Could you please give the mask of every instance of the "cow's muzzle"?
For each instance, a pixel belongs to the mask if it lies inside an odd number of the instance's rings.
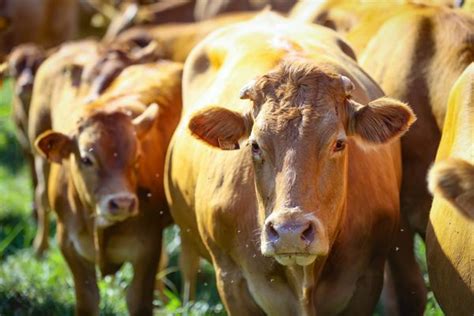
[[[97,215],[98,219],[97,222],[99,226],[109,226],[117,222],[119,222],[137,214],[138,212],[138,200],[135,194],[127,193],[123,193],[111,194],[103,197],[97,208]]]
[[[299,265],[304,266],[312,263],[318,256],[327,254],[328,250],[328,240],[324,229],[320,222],[313,216],[302,213],[298,214],[294,212],[281,212],[274,213],[267,218],[262,233],[262,238],[261,251],[264,256],[274,257],[281,265]]]

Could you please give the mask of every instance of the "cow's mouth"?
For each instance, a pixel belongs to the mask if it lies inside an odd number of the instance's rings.
[[[96,227],[105,228],[106,228],[113,225],[123,221],[131,217],[129,215],[121,214],[113,215],[106,212],[102,212],[98,207],[96,211],[95,221]]]
[[[274,257],[277,261],[279,263],[285,266],[299,265],[300,266],[306,266],[312,263],[316,260],[317,256],[316,254],[294,253],[290,253],[292,254],[275,254]]]
[[[111,218],[107,216],[99,215],[96,218],[96,226],[98,227],[105,228],[111,226],[115,224],[123,221],[127,219],[129,217],[117,217]]]

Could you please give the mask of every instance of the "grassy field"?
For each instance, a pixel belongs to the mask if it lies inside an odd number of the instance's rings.
[[[51,249],[43,260],[39,260],[34,257],[31,247],[35,232],[35,223],[31,215],[31,184],[14,133],[13,125],[10,119],[11,86],[7,81],[0,90],[0,315],[72,315],[74,310],[74,302],[73,285],[69,271],[58,249],[53,237],[54,228],[51,237]],[[176,227],[166,231],[168,243],[167,249],[170,254],[170,263],[168,269],[160,274],[168,286],[166,293],[167,301],[166,305],[157,297],[155,301],[157,315],[185,314],[190,315],[225,315],[216,292],[212,266],[203,262],[198,278],[198,302],[188,306],[183,306],[179,297],[180,274],[177,270],[177,259],[179,252],[179,240]],[[125,290],[132,273],[131,266],[125,265],[117,275],[100,281],[99,287],[101,292],[101,315],[126,315]],[[443,315],[431,293],[425,315],[432,316]],[[417,254],[427,281],[424,244],[418,239],[416,243]]]

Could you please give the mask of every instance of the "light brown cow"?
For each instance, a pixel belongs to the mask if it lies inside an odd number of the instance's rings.
[[[428,266],[431,286],[438,301],[444,312],[448,315],[471,315],[474,311],[474,281],[472,277],[474,273],[474,157],[474,62],[463,73],[451,89],[440,145],[437,153],[436,162],[429,175],[429,187],[434,196],[426,237]]]
[[[57,45],[67,40],[71,39],[75,36],[77,29],[78,0],[0,0],[0,60],[4,58],[10,51],[14,47],[22,43],[33,42],[47,48]]]
[[[474,59],[474,16],[463,11],[437,7],[428,7],[405,12],[391,19],[381,27],[379,31],[372,39],[360,58],[360,64],[382,87],[387,94],[410,104],[419,119],[402,140],[402,155],[403,175],[401,193],[401,201],[402,221],[408,223],[400,233],[398,245],[399,250],[391,254],[390,259],[395,282],[400,301],[399,306],[403,315],[415,310],[417,314],[423,313],[426,297],[422,278],[412,252],[413,231],[424,237],[432,199],[426,187],[425,182],[428,169],[435,157],[440,138],[440,130],[443,125],[450,88],[463,71]]]
[[[230,315],[285,315],[344,314],[369,315],[373,310],[382,287],[384,264],[398,226],[399,188],[401,172],[399,138],[415,119],[410,108],[400,102],[382,97],[382,92],[372,79],[345,52],[349,47],[337,34],[327,28],[294,22],[270,13],[265,13],[250,21],[226,27],[211,34],[192,51],[186,62],[183,76],[184,112],[168,152],[165,186],[173,217],[181,229],[182,246],[181,259],[187,290],[192,293],[199,255],[212,261],[215,268],[219,294]]]
[[[61,47],[58,53],[53,55],[42,69],[36,84],[42,86],[36,90],[33,100],[32,115],[29,138],[32,143],[43,132],[51,128],[51,105],[56,103],[67,104],[80,97],[85,99],[85,102],[91,102],[99,97],[125,68],[133,64],[149,63],[158,60],[162,55],[160,46],[148,38],[135,38],[106,46],[100,44],[94,41],[88,41],[66,44]],[[38,214],[39,220],[37,233],[34,244],[37,254],[41,255],[48,246],[48,223],[47,212],[49,208],[47,198],[46,191],[49,168],[49,163],[39,155],[35,155],[35,170],[38,176],[38,184],[35,189],[35,200],[38,205]]]
[[[132,28],[121,34],[110,42],[120,45],[123,41],[128,42],[134,39],[142,39],[155,40],[161,46],[164,58],[179,62],[184,62],[192,48],[211,32],[221,27],[234,23],[250,19],[257,14],[253,12],[242,12],[222,15],[209,20],[193,23],[173,23],[156,26],[145,26]]]
[[[300,0],[293,8],[290,13],[290,17],[301,21],[317,23],[331,28],[343,34],[350,43],[358,55],[362,52],[370,40],[378,31],[381,26],[392,17],[397,16],[406,12],[429,7],[444,6],[461,6],[461,3],[456,4],[455,0],[392,0],[378,1],[356,0],[330,0],[322,1]],[[466,8],[470,5],[466,4]]]
[[[198,22],[211,19],[214,19],[222,14],[246,11],[248,12],[261,10],[267,7],[280,12],[288,12],[296,1],[294,0],[167,0],[161,1],[157,0],[148,2],[156,2],[148,5],[139,1],[131,0],[121,6],[121,12],[113,18],[106,34],[105,38],[110,39],[115,37],[120,33],[133,26],[146,25],[154,25],[168,23],[185,22]]]
[[[51,116],[51,105],[62,102],[65,104],[71,103],[82,94],[87,93],[87,90],[81,92],[81,84],[82,69],[86,63],[97,59],[99,55],[99,47],[97,42],[88,40],[80,42],[65,44],[61,46],[57,52],[53,54],[41,65],[36,74],[28,121],[28,138],[31,148],[34,148],[34,141],[39,135],[52,127]],[[48,247],[49,223],[48,216],[49,206],[47,196],[47,183],[49,175],[49,164],[41,155],[34,154],[34,165],[37,178],[37,184],[35,188],[34,202],[37,208],[38,220],[38,227],[34,243],[34,247],[37,254],[41,256]]]
[[[156,63],[130,66],[124,69],[100,97],[90,104],[79,96],[66,101],[51,104],[52,129],[38,136],[35,143],[37,150],[52,163],[48,184],[49,201],[57,216],[58,226],[58,243],[74,278],[76,298],[76,313],[82,315],[99,315],[99,292],[96,282],[95,264],[99,266],[102,276],[115,273],[125,262],[131,262],[135,274],[127,292],[127,305],[131,315],[152,315],[152,305],[154,285],[161,249],[162,231],[171,221],[163,189],[163,172],[166,150],[172,134],[178,122],[181,110],[181,64],[164,61]]]
[[[31,176],[33,187],[35,189],[37,182],[36,173],[34,169],[34,162],[32,152],[28,138],[28,119],[31,100],[33,89],[33,84],[37,69],[46,57],[46,52],[39,47],[33,44],[24,44],[16,47],[8,57],[5,72],[0,76],[10,76],[13,80],[13,87],[12,118],[16,128],[17,138],[27,161]],[[33,205],[33,214],[36,218],[36,211]]]

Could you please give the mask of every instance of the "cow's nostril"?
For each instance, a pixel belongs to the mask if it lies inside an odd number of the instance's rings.
[[[119,206],[114,199],[111,199],[109,202],[109,209],[114,211],[119,209]]]
[[[310,222],[307,227],[302,233],[300,238],[304,241],[311,243],[314,239],[315,232],[314,229],[313,225]]]
[[[279,239],[279,235],[276,229],[274,228],[273,223],[269,222],[267,225],[267,236],[270,241],[277,241]]]

